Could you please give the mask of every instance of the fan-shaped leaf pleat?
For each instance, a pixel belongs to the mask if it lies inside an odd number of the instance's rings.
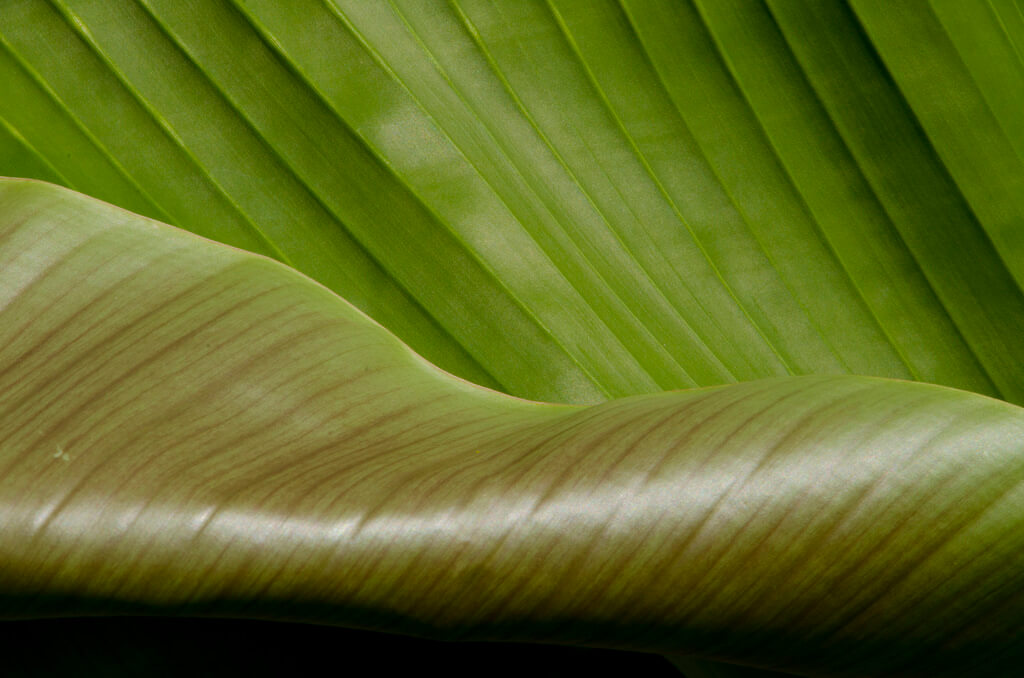
[[[525,397],[584,402],[622,395],[791,374],[860,373],[934,382],[1022,401],[1021,230],[1024,138],[1017,120],[1024,21],[1014,3],[908,3],[893,13],[874,3],[621,2],[261,2],[18,0],[0,13],[1,173],[53,180],[223,242],[275,257],[310,275],[377,318],[417,351],[457,375]]]

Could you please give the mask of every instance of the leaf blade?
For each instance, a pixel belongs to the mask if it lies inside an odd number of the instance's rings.
[[[4,517],[0,564],[7,615],[28,615],[48,596],[67,609],[272,615],[439,636],[546,640],[683,652],[801,673],[864,674],[1000,675],[1020,664],[1024,479],[1024,413],[1016,406],[953,389],[860,377],[785,378],[623,399],[590,407],[530,403],[446,376],[326,289],[277,263],[214,244],[43,183],[0,181],[0,288],[7,293],[0,305],[0,496]]]
[[[1001,82],[1011,89],[1016,69],[985,68],[992,57],[953,30],[960,24],[1010,42],[1015,34],[990,21],[946,22],[921,40],[942,55],[954,42],[969,69],[931,69],[954,89],[997,102],[1000,124],[945,137],[936,154],[916,125],[934,128],[946,109],[924,96],[906,104],[873,53],[888,50],[901,17],[887,16],[865,37],[855,17],[834,6],[770,3],[767,11],[705,2],[658,17],[664,6],[654,2],[529,5],[469,2],[434,8],[417,4],[142,3],[40,2],[21,0],[0,18],[6,84],[19,94],[0,103],[9,172],[63,176],[68,184],[138,211],[290,262],[365,309],[430,359],[474,381],[533,398],[591,402],[613,396],[786,374],[855,372],[941,383],[1020,401],[1020,326],[1024,309],[1007,228],[995,252],[985,231],[1017,218],[1011,190],[1020,168],[1005,161],[989,216],[978,222],[971,210],[988,209],[983,158],[1000,128],[1014,129],[994,96]],[[737,127],[725,135],[718,117],[727,113]],[[974,176],[962,195],[943,164],[961,181]],[[679,70],[678,49],[688,49],[687,69]]]

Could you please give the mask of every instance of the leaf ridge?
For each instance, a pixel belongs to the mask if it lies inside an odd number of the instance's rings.
[[[329,0],[325,0],[331,9],[333,14],[339,22],[343,23],[346,27],[359,41],[364,48],[374,59],[402,88],[415,102],[424,115],[430,119],[432,124],[440,133],[444,135],[451,145],[473,170],[485,183],[502,204],[504,208],[527,232],[533,241],[539,245],[545,256],[555,269],[559,271],[562,276],[572,286],[571,282],[556,262],[556,258],[552,257],[545,249],[541,243],[537,241],[532,232],[516,217],[515,212],[498,190],[494,184],[477,168],[476,164],[470,161],[465,155],[463,151],[451,138],[437,119],[419,99],[413,91],[397,72],[395,72],[387,62],[362,33],[351,19],[346,16]],[[599,315],[595,314],[595,316],[608,330],[616,339],[624,350],[628,353],[647,376],[657,383],[659,375],[656,371],[652,370],[650,366],[645,365],[643,360],[637,355],[636,350],[632,348],[630,343],[622,339],[618,330]],[[654,338],[649,329],[636,315],[635,311],[622,298],[620,293],[613,288],[609,287],[609,291],[616,300],[636,322],[636,326],[640,329],[641,333],[650,337]],[[545,138],[545,142],[557,157],[557,153],[544,136],[539,127],[532,119],[517,97],[512,95],[524,116],[531,121],[531,124],[541,138]],[[680,362],[678,357],[658,346],[658,350],[665,355],[678,366],[690,383],[696,383],[689,375],[685,367]],[[596,276],[601,280],[604,285],[608,285],[606,278],[603,274],[594,267],[584,254],[584,258],[588,263]],[[483,44],[482,40],[478,40],[471,25],[467,24],[470,33],[474,35],[474,40],[486,57],[486,48]],[[422,42],[411,28],[400,12],[395,12],[422,46]],[[487,127],[487,125],[481,121],[483,128],[487,130],[488,135],[493,139],[493,135]],[[499,70],[493,72],[508,86]],[[497,65],[489,58],[487,60],[493,69],[497,69]],[[587,304],[588,308],[592,308],[592,302],[583,298],[584,303]],[[464,16],[454,3],[453,5],[460,17]],[[727,371],[729,369],[719,360],[718,362],[721,367]],[[441,221],[445,223],[445,227],[455,232],[442,218]],[[468,245],[464,245],[468,251],[473,251]],[[596,205],[591,200],[591,204],[600,212]],[[708,351],[714,355],[713,351],[705,345]],[[456,95],[462,98],[460,94],[456,91]],[[609,230],[614,233],[614,228]],[[474,251],[474,256],[479,257]],[[569,172],[567,166],[565,171]],[[513,167],[515,163],[511,163]]]
[[[747,321],[784,366],[790,371],[794,368],[787,359],[769,338],[750,315],[744,304],[740,301],[732,287],[724,278],[717,264],[711,257],[702,241],[682,214],[678,206],[654,171],[646,157],[639,148],[633,135],[629,133],[617,112],[608,98],[591,67],[587,63],[567,23],[551,0],[545,0],[546,5],[554,18],[566,42],[571,48],[606,110],[615,122],[620,133],[627,141],[633,153],[678,220],[685,228],[711,269]]]
[[[487,263],[481,260],[423,198],[404,181],[393,166],[354,129],[330,99],[289,55],[284,46],[270,36],[248,9],[237,4],[237,0],[231,0],[240,13],[292,70],[306,87],[335,114],[338,120],[348,127],[386,171],[419,203],[428,215],[452,237],[482,271],[500,287],[523,313],[530,318],[532,323],[545,333],[579,369],[593,385],[607,397],[609,392],[578,359],[573,353],[566,349],[559,338],[551,332],[529,307],[522,302],[495,273]],[[342,20],[341,23],[348,30],[352,31]]]
[[[695,136],[696,145],[713,173],[741,217],[753,239],[757,243],[760,250],[775,270],[780,270],[775,259],[754,226],[754,222],[747,210],[728,185],[700,140]],[[637,21],[637,17],[625,0],[617,0],[632,27],[632,31],[658,76],[660,82],[680,117],[690,127],[690,120],[674,93],[673,88],[669,87],[664,74],[649,49]],[[793,289],[790,282],[782,277],[782,283],[796,304],[801,310],[818,337],[841,368],[847,372],[853,372],[844,357],[826,335],[820,325],[808,311],[806,306]],[[706,27],[702,26],[700,30],[707,32]]]
[[[110,152],[82,123],[71,111],[66,104],[38,73],[35,69],[31,67],[10,44],[0,32],[0,46],[13,60],[22,71],[29,76],[33,83],[55,103],[57,107],[88,140],[89,142],[134,189],[147,201],[148,205],[154,212],[156,216],[169,221],[170,217],[133,178]]]

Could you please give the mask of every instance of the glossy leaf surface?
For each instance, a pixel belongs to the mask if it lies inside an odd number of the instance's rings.
[[[628,398],[589,407],[534,403],[503,395],[444,374],[330,291],[276,262],[211,243],[51,185],[7,180],[0,183],[0,531],[0,585],[6,615],[78,611],[185,611],[304,619],[449,637],[535,639],[690,653],[818,675],[1004,676],[1020,666],[1024,535],[1024,410],[1004,402],[937,386],[853,376],[786,378]]]

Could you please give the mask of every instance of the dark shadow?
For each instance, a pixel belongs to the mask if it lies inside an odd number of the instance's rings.
[[[134,617],[98,617],[0,622],[0,663],[4,677],[119,676],[237,678],[318,675],[403,675],[412,670],[415,675],[472,676],[511,675],[563,677],[585,675],[681,676],[663,656],[614,650],[545,645],[479,642],[444,642],[382,633],[296,623],[229,619]]]

